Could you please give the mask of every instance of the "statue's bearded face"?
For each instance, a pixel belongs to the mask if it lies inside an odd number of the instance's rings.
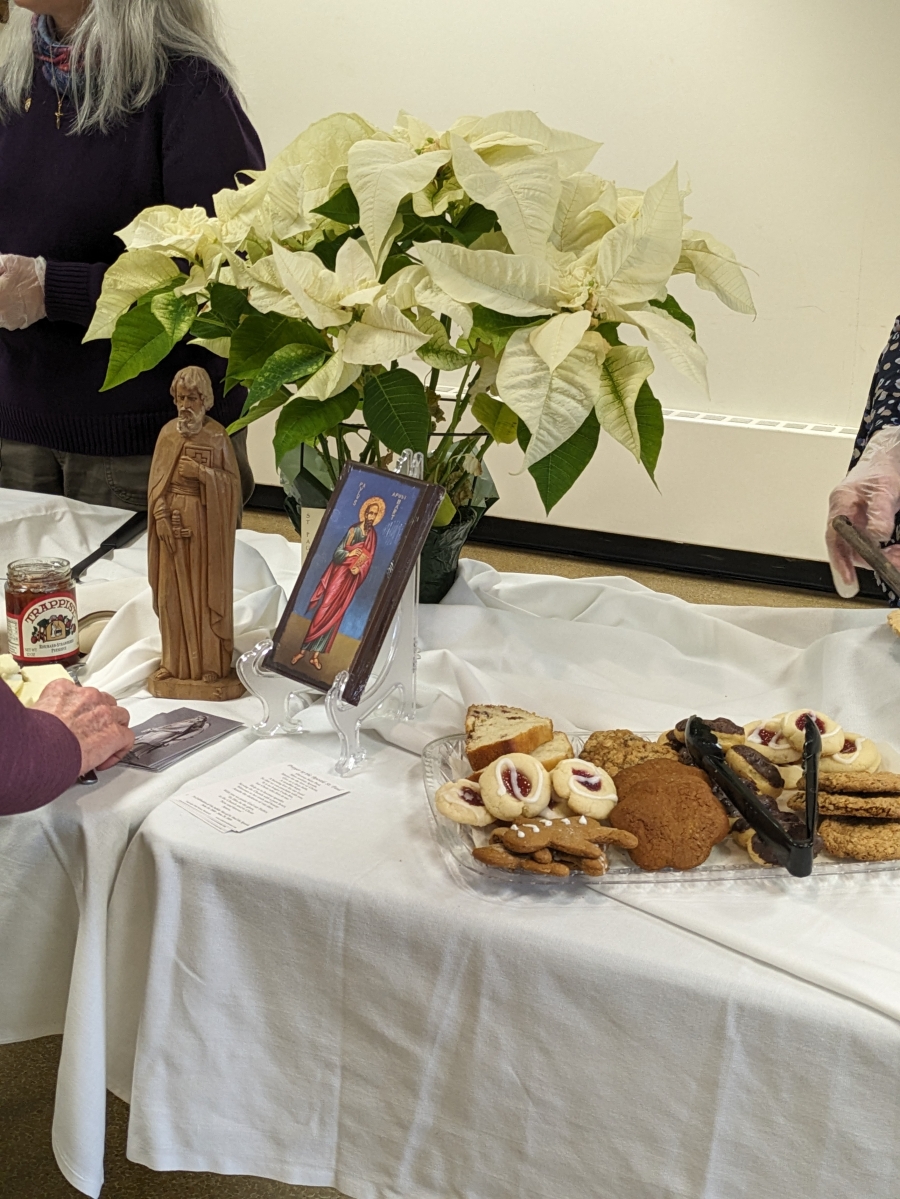
[[[174,400],[178,415],[176,421],[178,432],[187,437],[197,434],[203,426],[206,412],[204,397],[196,390],[178,386]]]

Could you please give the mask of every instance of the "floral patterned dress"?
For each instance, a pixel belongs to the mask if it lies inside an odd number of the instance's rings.
[[[866,407],[856,439],[850,465],[855,466],[872,435],[885,426],[900,425],[900,315],[895,322],[886,346],[881,355],[872,381]],[[876,576],[879,585],[888,597],[891,606],[900,607],[900,599]],[[900,513],[893,535],[886,544],[900,544]]]

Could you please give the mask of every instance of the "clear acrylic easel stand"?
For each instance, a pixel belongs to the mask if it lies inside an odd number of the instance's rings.
[[[345,776],[359,769],[367,759],[367,752],[361,742],[361,725],[371,719],[413,720],[416,712],[416,684],[419,567],[417,562],[400,602],[393,624],[358,705],[351,705],[342,698],[348,672],[340,672],[325,698],[325,709],[329,722],[340,738],[340,753],[335,766],[336,773]],[[236,665],[238,675],[248,692],[259,700],[263,708],[263,719],[251,729],[260,738],[304,733],[303,714],[318,698],[319,693],[310,688],[298,688],[297,683],[277,673],[269,666],[273,645],[272,639],[265,639],[241,656]],[[392,469],[399,474],[420,479],[424,473],[423,454],[406,449]]]

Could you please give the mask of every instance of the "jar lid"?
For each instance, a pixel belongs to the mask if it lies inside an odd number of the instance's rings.
[[[71,564],[69,560],[58,558],[31,558],[16,560],[8,564],[8,582],[11,586],[26,587],[31,589],[51,588],[71,580]]]

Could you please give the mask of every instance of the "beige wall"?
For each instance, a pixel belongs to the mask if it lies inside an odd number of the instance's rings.
[[[219,0],[251,112],[271,154],[314,119],[338,109],[353,109],[387,126],[401,106],[442,127],[464,112],[487,112],[509,107],[535,108],[546,121],[604,141],[594,168],[622,184],[645,188],[677,159],[693,190],[686,205],[695,222],[733,245],[748,267],[760,317],[755,322],[728,312],[685,277],[672,287],[698,321],[700,338],[710,356],[710,400],[660,364],[653,383],[665,406],[844,426],[857,424],[877,354],[900,305],[900,156],[898,148],[900,5],[884,0],[574,0],[461,0],[442,5],[410,0]],[[822,473],[817,493],[824,492],[835,466],[808,442],[801,472]],[[691,471],[670,481],[673,493],[688,502]],[[259,470],[268,470],[264,437],[256,435]],[[766,482],[776,490],[784,478],[772,469]],[[596,527],[612,527],[598,508]]]

